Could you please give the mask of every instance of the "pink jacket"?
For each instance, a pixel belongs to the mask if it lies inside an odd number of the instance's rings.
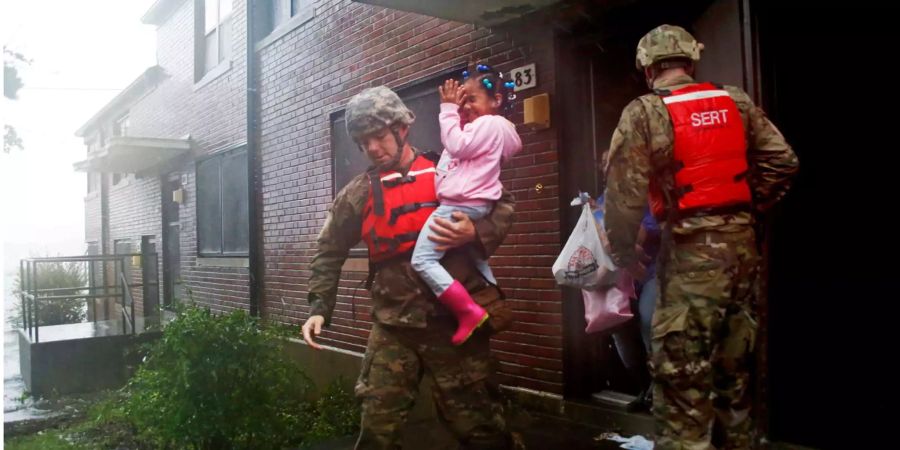
[[[479,206],[488,204],[500,198],[502,187],[499,177],[501,163],[506,161],[521,150],[522,143],[513,123],[500,115],[484,115],[462,127],[457,105],[450,103],[442,103],[439,118],[441,133],[441,139],[444,149],[437,167],[436,187],[438,200],[444,205],[459,206]]]

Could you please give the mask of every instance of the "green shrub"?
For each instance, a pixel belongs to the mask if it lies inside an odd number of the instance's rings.
[[[162,447],[205,449],[272,449],[299,445],[315,423],[315,410],[309,400],[313,385],[297,365],[283,353],[283,341],[277,331],[260,325],[259,320],[239,311],[216,317],[206,309],[188,307],[182,309],[175,320],[167,324],[160,340],[153,345],[148,355],[127,388],[130,396],[124,411],[144,439]]]

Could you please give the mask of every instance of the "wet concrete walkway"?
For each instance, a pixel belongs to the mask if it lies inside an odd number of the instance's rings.
[[[602,434],[611,430],[540,414],[523,411],[509,415],[508,419],[511,430],[521,435],[523,442],[528,450],[606,450],[621,449],[620,444],[612,441],[599,439]],[[458,449],[458,444],[437,420],[421,420],[409,423],[404,431],[403,450],[445,450]],[[356,437],[345,437],[313,446],[311,450],[352,450]]]
[[[6,330],[4,334],[4,429],[8,435],[10,429],[28,422],[49,420],[62,415],[63,411],[50,407],[47,403],[35,400],[25,396],[26,387],[20,372],[19,353],[19,339],[17,331]]]

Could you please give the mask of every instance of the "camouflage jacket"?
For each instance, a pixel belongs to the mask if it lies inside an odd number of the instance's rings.
[[[672,163],[674,147],[674,133],[667,109],[659,95],[647,94],[633,101],[625,108],[612,138],[606,170],[606,206],[605,223],[612,251],[611,257],[618,267],[629,267],[637,258],[635,247],[639,227],[648,203],[648,189],[650,178]],[[760,108],[754,105],[748,94],[736,87],[724,86],[737,105],[746,131],[750,172],[748,179],[753,196],[753,203],[757,210],[764,211],[783,197],[789,188],[791,180],[798,170],[798,159],[780,132]],[[752,213],[740,213],[727,216],[708,216],[684,219],[672,224],[672,233],[683,234],[705,229],[728,231],[744,227],[752,223]],[[678,90],[696,82],[691,77],[683,76],[656,82],[654,89]],[[663,189],[672,192],[673,182],[670,178],[658,180]]]
[[[318,249],[310,265],[311,275],[309,282],[310,315],[322,315],[329,325],[335,307],[337,290],[342,267],[351,249],[360,242],[364,205],[368,197],[370,186],[366,173],[356,177],[338,193],[329,211],[324,225],[317,239]],[[372,281],[371,296],[373,304],[373,319],[377,322],[388,325],[425,328],[429,316],[451,314],[437,303],[433,294],[412,268],[408,258],[398,258],[381,264]],[[484,259],[493,254],[505,238],[514,220],[514,201],[511,194],[504,190],[502,197],[497,201],[491,214],[483,219],[475,222],[476,234],[475,242],[459,248],[448,251],[442,262],[451,275],[473,293],[487,287],[487,283],[471,263],[468,252],[477,251]]]

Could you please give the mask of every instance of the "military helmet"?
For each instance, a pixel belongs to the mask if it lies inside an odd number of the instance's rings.
[[[663,60],[676,59],[688,59],[695,62],[700,60],[700,54],[703,49],[703,44],[697,42],[695,38],[682,27],[670,25],[662,25],[652,30],[642,37],[637,46],[636,59],[636,67],[641,70]]]
[[[357,141],[366,135],[374,133],[398,123],[409,125],[415,121],[415,115],[403,102],[395,92],[384,86],[378,86],[364,90],[351,98],[347,105],[345,114],[347,131],[350,136]]]

